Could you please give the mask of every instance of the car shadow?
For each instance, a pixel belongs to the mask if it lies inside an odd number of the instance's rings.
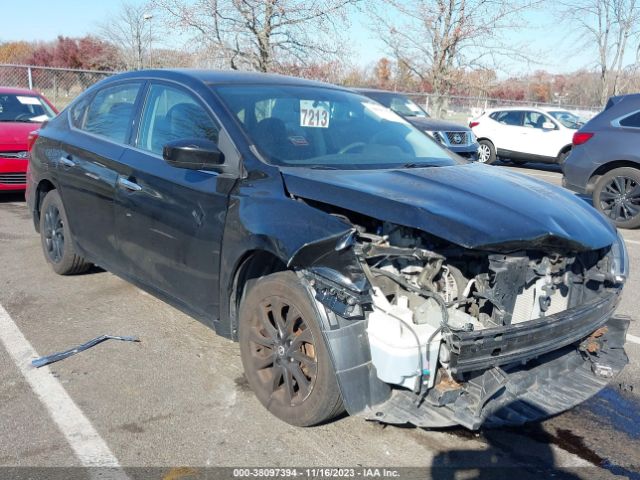
[[[439,480],[452,480],[461,478],[479,480],[514,478],[521,480],[536,480],[543,478],[566,479],[570,480],[582,478],[582,476],[556,465],[556,457],[552,448],[553,438],[542,427],[540,423],[532,423],[523,428],[515,429],[503,428],[485,429],[477,433],[458,427],[447,430],[450,434],[463,438],[472,439],[486,444],[486,449],[465,449],[442,451],[434,457],[430,472],[431,478]],[[587,478],[600,469],[595,465],[586,468],[592,472],[584,472]]]
[[[17,202],[26,203],[25,196],[25,191],[19,191],[17,192],[0,192],[0,204],[7,203],[13,203]]]
[[[499,166],[516,167],[531,170],[536,170],[562,174],[562,170],[560,166],[556,164],[538,163],[529,162],[525,163],[516,163],[509,161],[500,159],[493,164]]]

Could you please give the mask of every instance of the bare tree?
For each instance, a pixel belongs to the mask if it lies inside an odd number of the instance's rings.
[[[542,0],[371,0],[368,9],[378,27],[378,35],[398,61],[404,63],[420,80],[422,84],[437,95],[432,107],[436,116],[440,115],[445,107],[445,98],[457,84],[464,69],[491,66],[495,66],[500,56],[516,57],[530,61],[530,57],[521,46],[512,44],[505,39],[503,33],[511,33],[518,25],[519,15]]]
[[[346,19],[346,10],[349,5],[356,4],[358,0],[197,0],[151,0],[163,12],[168,21],[182,32],[192,35],[200,45],[204,41],[214,55],[223,57],[232,69],[251,69],[265,72],[273,70],[278,62],[288,63],[295,61],[304,64],[336,54],[338,50],[335,40],[339,33],[339,27]]]
[[[151,36],[152,32],[149,22],[151,18],[148,5],[125,1],[120,5],[118,14],[98,25],[100,37],[114,44],[119,50],[127,69],[141,69],[150,64],[150,60],[145,63],[145,59],[150,59]]]
[[[591,47],[597,50],[597,64],[600,80],[600,102],[603,106],[610,95],[615,95],[619,93],[621,76],[624,69],[625,55],[630,47],[630,43],[634,41],[636,51],[640,54],[640,44],[638,44],[638,23],[640,19],[640,6],[636,0],[582,0],[574,2],[562,2],[562,8],[566,19],[574,25],[581,39],[587,47]]]

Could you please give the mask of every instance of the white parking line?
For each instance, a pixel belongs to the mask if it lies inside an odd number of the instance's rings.
[[[561,176],[550,174],[535,173],[531,172],[530,174],[536,176],[552,178],[559,179],[561,178]]]
[[[626,338],[628,342],[629,341],[640,345],[640,337],[630,334],[627,334]]]
[[[542,173],[538,171],[534,171],[527,169],[518,168],[516,167],[502,166],[502,168],[524,174],[536,176],[560,179],[562,175],[558,173],[559,174],[547,173]]]
[[[4,346],[31,388],[48,410],[51,417],[65,437],[81,464],[86,467],[110,467],[106,469],[93,469],[89,472],[98,479],[128,480],[128,475],[121,469],[118,461],[105,442],[94,428],[89,420],[46,366],[38,369],[31,365],[31,360],[39,356],[5,309],[0,304],[0,341]]]

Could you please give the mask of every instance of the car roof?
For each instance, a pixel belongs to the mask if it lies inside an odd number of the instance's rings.
[[[0,94],[21,95],[41,96],[39,92],[32,90],[24,88],[8,87],[0,86]]]
[[[201,82],[210,85],[223,85],[227,84],[238,85],[285,85],[308,86],[338,89],[348,91],[346,88],[323,82],[270,73],[254,72],[247,72],[231,70],[178,69],[156,69],[154,70],[142,70],[120,74],[109,78],[112,79],[137,78],[168,79],[182,81],[188,80]]]

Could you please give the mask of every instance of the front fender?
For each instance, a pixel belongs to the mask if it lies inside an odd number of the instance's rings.
[[[294,260],[298,254],[305,251],[305,247],[327,239],[339,238],[350,232],[352,227],[343,220],[285,196],[279,197],[261,195],[251,185],[242,187],[240,195],[232,195],[229,202],[221,251],[220,274],[220,318],[216,330],[222,335],[231,337],[230,299],[232,295],[235,274],[249,252],[256,251],[264,251],[270,253],[290,268],[301,268],[305,266]],[[328,245],[336,245],[331,240]]]

